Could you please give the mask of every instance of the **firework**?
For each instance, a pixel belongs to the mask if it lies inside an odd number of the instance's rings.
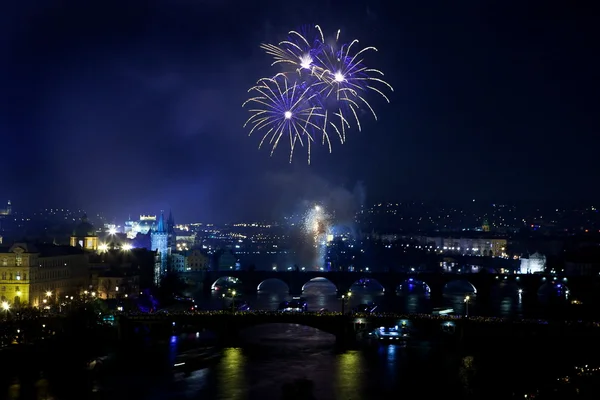
[[[271,156],[275,150],[281,138],[285,136],[290,140],[290,163],[297,143],[307,146],[309,165],[311,156],[311,146],[317,136],[321,136],[321,144],[327,145],[330,153],[332,149],[328,131],[337,134],[342,144],[346,141],[346,132],[351,126],[350,119],[356,122],[356,127],[361,130],[359,116],[361,108],[367,108],[377,121],[377,116],[373,108],[367,100],[365,93],[370,90],[376,92],[389,103],[389,99],[384,92],[387,88],[393,92],[393,87],[383,80],[383,73],[379,70],[366,67],[364,63],[364,56],[370,51],[377,51],[375,47],[358,48],[358,40],[354,40],[348,44],[339,44],[340,30],[333,41],[327,44],[321,27],[317,25],[313,28],[289,32],[288,38],[277,45],[262,43],[261,48],[275,59],[271,65],[281,65],[286,70],[270,78],[263,78],[249,91],[257,96],[246,101],[244,105],[251,103],[259,107],[249,110],[252,114],[244,126],[251,125],[250,135],[255,131],[266,131],[260,143],[259,149],[267,139],[272,147]]]
[[[316,250],[315,258],[314,262],[319,266],[324,260],[326,249],[326,245],[329,238],[332,217],[322,206],[316,205],[308,210],[304,217],[303,224],[303,229],[304,233]]]
[[[364,56],[371,51],[378,51],[374,46],[360,48],[356,39],[348,44],[339,44],[340,31],[338,29],[334,43],[323,45],[315,60],[318,82],[313,85],[323,97],[328,98],[334,97],[339,104],[338,112],[342,117],[345,110],[349,111],[356,122],[359,132],[361,128],[358,112],[362,107],[366,107],[377,121],[377,115],[372,107],[365,97],[365,91],[370,90],[376,92],[389,103],[389,99],[383,91],[387,89],[393,92],[393,87],[383,79],[384,73],[378,69],[368,68],[364,63]],[[342,123],[341,127],[345,132],[346,124]]]
[[[271,146],[271,155],[273,154],[283,137],[288,137],[290,144],[290,162],[291,162],[296,144],[299,143],[308,148],[308,161],[310,165],[311,145],[320,134],[322,144],[327,143],[331,152],[331,144],[326,128],[328,121],[327,112],[322,109],[314,99],[318,94],[309,86],[300,84],[294,81],[290,81],[284,74],[279,74],[272,78],[262,78],[248,92],[256,95],[244,102],[243,107],[251,103],[254,107],[249,110],[251,115],[243,126],[252,125],[249,135],[256,131],[266,131],[260,142],[259,149],[267,140]]]
[[[314,61],[321,49],[324,42],[323,34],[320,27],[317,25],[312,29],[303,29],[299,31],[289,31],[287,40],[281,41],[278,45],[268,44],[261,44],[261,48],[275,59],[271,66],[279,64],[290,67],[300,73],[307,71],[312,73],[315,68]]]

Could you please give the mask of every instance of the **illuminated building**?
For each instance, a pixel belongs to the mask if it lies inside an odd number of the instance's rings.
[[[88,255],[81,249],[69,246],[43,245],[34,245],[26,243],[17,243],[9,247],[0,248],[0,300],[9,302],[10,306],[29,305],[38,307],[46,305],[51,306],[57,303],[63,296],[80,294],[88,285]]]
[[[87,215],[85,214],[81,217],[81,221],[74,230],[72,235],[70,239],[70,245],[73,247],[79,247],[85,250],[92,251],[98,251],[98,238],[96,234],[95,230],[92,224],[88,222]]]
[[[168,271],[169,267],[170,259],[175,240],[174,229],[174,222],[171,212],[166,224],[164,218],[164,213],[162,212],[155,227],[152,228],[151,232],[151,250],[156,251],[157,253],[155,265],[154,276],[155,284],[159,283],[162,276]]]
[[[442,253],[456,253],[464,255],[473,255],[506,257],[507,240],[503,238],[498,238],[476,237],[472,238],[460,237],[455,238],[451,237],[420,237],[419,242],[425,246],[430,246],[434,249]]]
[[[490,227],[489,223],[487,219],[484,219],[483,222],[482,227],[482,231],[485,232],[490,232]]]
[[[132,239],[136,237],[138,233],[144,234],[148,234],[152,227],[156,223],[157,219],[156,215],[140,215],[138,222],[130,219],[125,222],[124,233],[126,233],[128,238]]]
[[[545,272],[546,262],[546,257],[541,254],[536,252],[527,258],[520,258],[520,273],[522,274],[541,273]]]

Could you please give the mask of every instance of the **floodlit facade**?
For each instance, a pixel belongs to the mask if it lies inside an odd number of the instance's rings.
[[[82,249],[67,246],[43,245],[34,245],[27,243],[17,243],[9,247],[0,248],[0,301],[7,302],[11,307],[28,306],[40,307],[57,303],[63,296],[80,294],[88,286],[88,257]]]

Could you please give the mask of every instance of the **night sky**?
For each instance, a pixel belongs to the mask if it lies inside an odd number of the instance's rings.
[[[476,1],[277,1],[179,0],[21,1],[6,3],[0,16],[0,87],[2,91],[0,118],[2,183],[0,198],[12,198],[15,208],[82,207],[121,217],[172,208],[178,220],[230,221],[253,218],[269,218],[297,210],[304,202],[329,201],[331,205],[381,200],[468,201],[596,201],[600,195],[597,159],[598,147],[600,70],[597,21],[593,10],[578,2]],[[274,74],[268,57],[259,48],[260,42],[277,42],[303,24],[319,24],[331,33],[341,27],[343,38],[378,47],[379,52],[369,58],[371,66],[383,70],[395,90],[388,105],[375,94],[369,95],[380,121],[364,116],[362,133],[352,130],[345,145],[334,144],[333,154],[316,147],[310,167],[301,148],[290,166],[286,147],[269,159],[269,149],[257,150],[259,137],[248,137],[242,126],[249,113],[240,107],[257,78]]]

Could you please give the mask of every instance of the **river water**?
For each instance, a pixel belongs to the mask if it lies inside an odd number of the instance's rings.
[[[55,349],[56,354],[43,354],[44,361],[32,359],[26,363],[31,372],[37,364],[42,366],[55,399],[138,399],[142,400],[185,399],[241,400],[252,399],[331,399],[350,400],[388,398],[424,399],[429,398],[494,399],[523,398],[523,390],[545,384],[576,365],[593,364],[600,361],[600,350],[595,341],[565,339],[559,342],[532,338],[481,339],[457,344],[414,339],[403,345],[371,344],[349,349],[336,347],[334,337],[310,327],[287,324],[270,324],[247,329],[241,333],[242,346],[219,349],[220,357],[209,367],[195,371],[188,377],[171,372],[174,356],[183,350],[206,344],[194,334],[170,337],[161,342],[147,342],[115,350],[116,364],[94,383],[83,373],[63,359],[70,349]],[[508,288],[495,293],[486,302],[472,295],[469,300],[469,314],[508,316],[533,316],[571,310],[568,300],[553,293],[525,297]],[[429,312],[432,308],[444,305],[453,307],[458,314],[466,313],[465,295],[469,293],[467,286],[457,288],[440,299],[432,300],[423,293],[384,294],[378,287],[352,287],[352,295],[346,307],[372,302],[388,310],[415,312]],[[342,304],[333,287],[326,280],[309,284],[304,293],[311,309],[341,310]],[[284,287],[271,282],[261,292],[244,297],[256,309],[276,309],[280,302],[289,298]],[[203,308],[219,309],[228,305],[219,292],[196,301]],[[90,388],[94,384],[98,391],[92,393]],[[34,385],[22,378],[23,385]]]

